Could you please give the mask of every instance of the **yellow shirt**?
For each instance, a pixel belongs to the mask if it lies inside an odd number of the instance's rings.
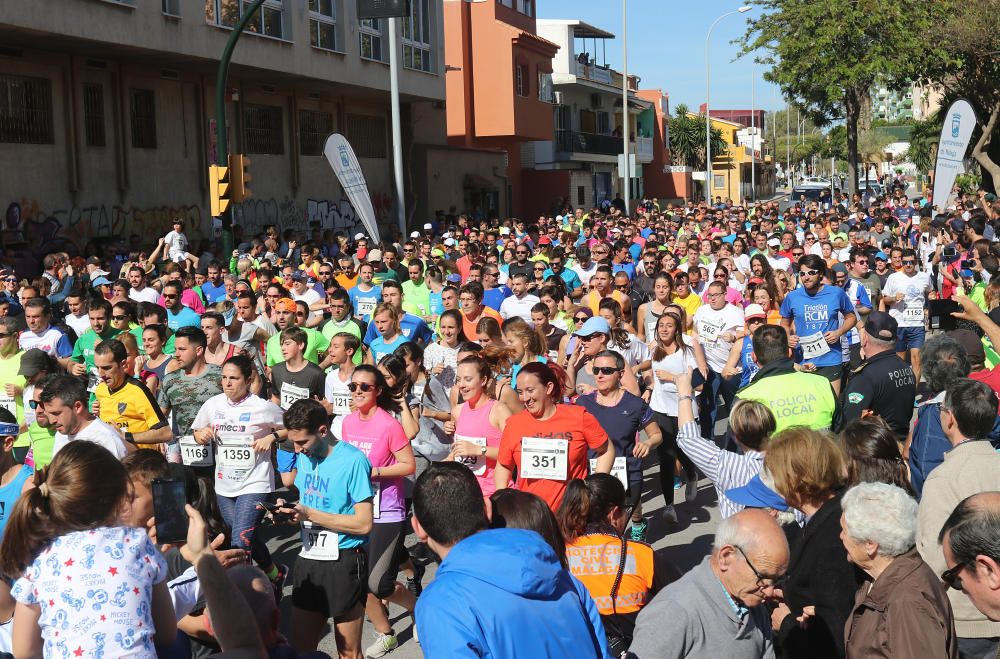
[[[110,391],[106,383],[102,382],[98,385],[94,393],[99,406],[99,418],[124,432],[137,433],[165,426],[167,421],[160,408],[145,385],[133,378],[126,378],[124,384],[114,391]],[[143,447],[157,445],[137,445]]]
[[[686,297],[682,298],[676,295],[672,296],[672,302],[684,308],[686,313],[688,322],[690,323],[694,314],[701,305],[702,301],[698,295],[690,292]]]

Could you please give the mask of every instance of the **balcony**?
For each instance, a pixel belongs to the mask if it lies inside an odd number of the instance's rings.
[[[582,153],[614,156],[622,152],[623,146],[623,138],[614,136],[580,132],[569,130],[555,130],[556,153],[570,154],[575,153]]]
[[[653,139],[649,137],[640,137],[635,138],[635,152],[638,160],[642,162],[650,162],[653,158]]]
[[[586,64],[578,61],[576,64],[576,76],[589,80],[609,85],[613,85],[613,76],[616,74],[610,68],[606,68],[594,65]],[[620,84],[620,74],[618,74]]]

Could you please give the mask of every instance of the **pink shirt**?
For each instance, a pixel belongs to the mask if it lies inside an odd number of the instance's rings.
[[[397,463],[394,453],[408,445],[409,441],[400,423],[391,414],[378,407],[368,420],[361,419],[359,410],[354,412],[344,418],[342,432],[343,440],[356,447],[366,455],[373,467],[388,467]],[[403,477],[373,479],[373,485],[380,488],[376,523],[398,522],[405,521],[405,505],[402,487]]]
[[[502,434],[500,429],[495,428],[490,421],[490,413],[497,401],[489,399],[485,404],[475,410],[470,408],[468,402],[463,403],[456,426],[456,439],[463,438],[466,442],[471,439],[484,440],[487,448],[499,448]],[[494,493],[496,488],[493,476],[496,461],[482,456],[471,458],[464,456],[458,460],[468,466],[472,470],[478,481],[484,496],[488,497]]]
[[[181,298],[181,303],[199,314],[203,314],[206,310],[201,299],[193,289],[184,289]],[[160,294],[157,304],[165,308],[164,298]]]

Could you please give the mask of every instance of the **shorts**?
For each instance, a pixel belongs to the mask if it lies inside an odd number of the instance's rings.
[[[363,546],[349,549],[340,549],[340,558],[334,561],[320,561],[298,557],[293,568],[293,580],[292,601],[294,606],[305,611],[317,612],[327,617],[336,619],[344,616],[357,606],[364,604],[367,594],[367,559]]]
[[[404,542],[406,521],[395,522],[373,523],[369,538],[369,542],[364,546],[367,553],[369,570],[368,579],[368,591],[380,599],[386,598],[394,592],[398,572],[400,552],[398,546]]]
[[[170,252],[169,259],[171,262],[178,263],[182,262],[186,260],[191,256],[189,252],[184,251],[182,252]]]
[[[292,471],[296,468],[296,453],[287,451],[280,448],[276,449],[276,459],[277,469],[279,473],[288,473]]]
[[[900,327],[897,331],[896,352],[904,352],[910,349],[919,349],[923,347],[925,342],[925,328],[921,326],[919,327]]]
[[[831,366],[819,367],[815,369],[814,373],[822,376],[832,382],[838,382],[841,378],[843,368],[843,364]]]

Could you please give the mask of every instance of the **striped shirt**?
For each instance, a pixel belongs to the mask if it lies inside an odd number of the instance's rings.
[[[733,502],[724,495],[727,490],[743,486],[759,473],[763,466],[764,454],[750,449],[741,454],[721,449],[712,441],[701,437],[698,421],[691,421],[680,428],[677,437],[678,445],[699,469],[711,480],[716,488],[721,516],[725,519],[742,510],[745,506]]]

